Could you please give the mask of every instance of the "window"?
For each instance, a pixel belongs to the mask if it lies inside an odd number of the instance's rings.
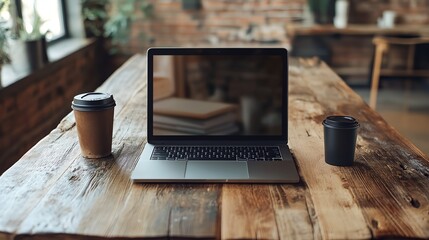
[[[1,26],[9,28],[11,24],[11,17],[9,11],[9,1],[4,1],[0,0],[0,22]]]
[[[42,33],[46,33],[46,38],[48,42],[63,38],[68,36],[65,18],[65,5],[63,0],[16,0],[18,15],[22,17],[24,27],[27,32],[31,32],[35,24],[35,19],[36,13],[40,16],[41,22],[40,29]]]

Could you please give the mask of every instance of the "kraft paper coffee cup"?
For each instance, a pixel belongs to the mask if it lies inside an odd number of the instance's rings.
[[[86,158],[102,158],[111,155],[114,108],[116,104],[112,95],[104,93],[92,92],[85,93],[75,96],[72,103],[72,107],[76,121],[79,142],[82,156]]]
[[[340,166],[349,166],[353,165],[355,152],[356,143],[357,135],[357,129],[359,128],[359,124],[357,120],[352,117],[348,116],[329,116],[323,121],[324,129],[325,160],[325,162],[331,165]]]

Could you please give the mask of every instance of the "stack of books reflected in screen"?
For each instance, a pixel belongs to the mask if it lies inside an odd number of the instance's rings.
[[[181,98],[167,98],[154,103],[153,109],[154,115],[153,119],[154,135],[228,135],[237,133],[239,129],[237,125],[236,109],[236,105],[224,103],[197,100]]]

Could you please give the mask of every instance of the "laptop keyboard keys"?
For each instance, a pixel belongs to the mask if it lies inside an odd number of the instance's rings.
[[[193,160],[218,160],[241,161],[280,161],[282,160],[279,147],[273,146],[265,147],[267,146],[167,146],[156,146],[150,160],[176,160],[180,161]]]

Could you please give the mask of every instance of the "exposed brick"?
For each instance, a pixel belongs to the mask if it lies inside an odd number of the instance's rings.
[[[0,98],[0,119],[2,119],[6,113],[6,108],[4,100],[1,100]]]
[[[149,1],[154,5],[154,17],[151,19],[143,19],[139,18],[132,24],[130,43],[120,49],[124,53],[144,52],[148,46],[185,46],[190,44],[207,43],[209,39],[216,35],[220,41],[238,41],[237,32],[251,25],[279,24],[283,26],[289,22],[298,21],[305,6],[308,0],[237,0],[233,1],[223,0],[202,0],[201,9],[193,11],[187,11],[182,9],[182,0],[174,0],[158,1],[153,0]],[[153,41],[142,45],[142,35],[150,36]]]
[[[152,3],[154,3],[156,2],[155,7],[155,11],[175,10],[181,9],[182,5],[181,6],[181,1],[173,0],[164,0],[166,1],[152,1]]]
[[[1,100],[0,105],[0,120],[1,120],[7,117],[13,112],[16,107],[16,99],[14,98],[5,98]]]
[[[375,24],[377,20],[382,14],[383,11],[388,10],[392,10],[396,12],[397,16],[397,22],[400,24],[429,24],[429,0],[388,0],[384,1],[376,0],[350,0],[350,21],[356,23],[360,23]]]
[[[308,0],[201,0],[201,9],[188,11],[182,9],[182,0],[166,0],[160,1],[150,0],[154,7],[154,17],[150,19],[137,18],[132,27],[130,43],[121,47],[121,52],[131,54],[137,52],[144,52],[148,46],[185,46],[191,43],[207,43],[214,35],[222,42],[228,42],[241,43],[242,41],[237,37],[238,31],[252,24],[257,26],[274,24],[284,26],[290,22],[303,22],[303,12]],[[429,25],[429,0],[350,0],[350,23],[366,23],[375,24],[384,10],[393,10],[397,12],[397,23]],[[142,35],[146,35],[153,42],[143,41]]]

